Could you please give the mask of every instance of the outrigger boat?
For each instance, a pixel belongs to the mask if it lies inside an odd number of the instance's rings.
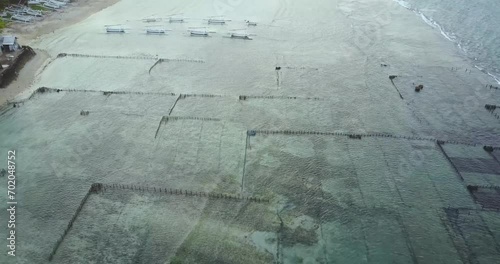
[[[211,17],[205,20],[209,21],[208,22],[208,24],[226,24],[226,22],[232,21],[229,19],[227,19],[222,16],[213,16],[215,17]]]
[[[69,3],[66,1],[62,1],[52,0],[47,1],[50,2],[56,5],[60,5],[58,6],[63,7],[67,5]]]
[[[5,8],[5,12],[10,14],[13,15],[21,15],[26,14],[30,16],[42,16],[42,12],[38,10],[34,10],[28,7],[24,6],[12,6]]]
[[[30,16],[26,16],[18,14],[16,14],[12,16],[11,19],[17,21],[28,23],[32,22],[32,17]]]
[[[34,10],[30,8],[25,8],[24,10],[23,8],[24,13],[25,13],[32,16],[39,17],[43,16],[42,12],[39,10]]]
[[[61,7],[61,6],[55,3],[51,2],[45,2],[43,5],[43,7],[46,7],[52,9],[60,9]]]
[[[143,22],[151,23],[152,22],[158,22],[162,21],[162,18],[158,17],[153,16],[143,19]]]
[[[5,8],[5,12],[9,13],[7,14],[15,15],[19,15],[23,13],[24,13],[23,7],[21,6],[10,6]]]
[[[183,15],[184,14],[176,14],[172,15],[168,17],[169,23],[181,23],[185,22],[185,18],[186,19]]]
[[[197,28],[189,28],[188,31],[189,31],[191,36],[209,36],[210,33],[215,33],[210,31],[205,27],[199,27]]]
[[[166,29],[159,26],[154,26],[146,28],[146,33],[149,34],[165,34],[168,32],[166,31],[171,31]]]
[[[105,26],[106,28],[106,32],[109,33],[125,33],[125,28],[121,25],[107,25]]]
[[[232,30],[228,33],[230,38],[234,38],[241,39],[251,40],[254,39],[250,36],[255,36],[255,34],[249,33],[244,30],[240,29],[236,29],[238,30]]]
[[[161,21],[161,18],[147,18],[142,21],[149,23],[153,22],[157,22]]]
[[[248,25],[246,26],[257,26],[257,22],[253,21],[247,20],[244,22]]]

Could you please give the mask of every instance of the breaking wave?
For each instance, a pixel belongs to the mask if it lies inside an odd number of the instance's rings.
[[[494,41],[497,37],[493,34],[485,37],[491,37],[493,41],[484,41],[487,43],[493,42],[491,47],[486,47],[481,51],[482,43],[477,43],[477,38],[474,38],[473,33],[469,34],[470,38],[466,39],[460,38],[455,33],[450,30],[448,30],[441,24],[436,21],[437,18],[433,18],[417,7],[416,5],[404,0],[393,0],[403,7],[415,13],[426,23],[430,26],[440,31],[441,34],[448,40],[456,44],[458,48],[466,54],[469,58],[473,60],[477,69],[492,77],[500,85],[500,73],[489,71],[488,68],[492,68],[494,69],[499,68],[494,63],[500,63],[500,58],[490,58],[494,61],[489,62],[483,61],[472,53],[486,54],[488,48],[494,50],[498,48]],[[438,9],[442,9],[439,5],[443,3],[441,2],[430,4],[430,7],[434,7]],[[485,21],[475,21],[475,24],[480,23],[488,23]],[[471,48],[468,47],[474,47],[476,48],[475,52],[471,52]],[[477,12],[484,12],[475,6]],[[450,21],[455,20],[459,18],[448,19]],[[472,26],[470,30],[475,30],[475,27]],[[455,12],[449,12],[445,14],[452,14]],[[454,4],[460,6],[460,3]],[[478,66],[476,63],[482,64]],[[422,3],[420,0],[418,4]],[[442,20],[447,19],[443,17]]]

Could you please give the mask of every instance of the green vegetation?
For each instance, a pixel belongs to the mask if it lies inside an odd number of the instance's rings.
[[[181,260],[182,259],[176,256],[174,256],[171,261],[170,264],[181,264],[184,262]]]
[[[42,6],[38,5],[30,5],[30,8],[34,10],[36,10],[47,11],[48,9]]]
[[[10,5],[24,4],[28,1],[24,0],[21,1],[17,0],[0,0],[0,10],[2,10],[3,11],[5,7],[9,6]]]
[[[4,11],[3,10],[4,8],[10,5],[9,0],[0,0],[0,10]]]
[[[20,4],[23,5],[27,5],[26,2],[28,1],[10,0],[0,0],[0,13],[2,10],[3,12],[5,8],[11,5],[16,5]],[[48,9],[40,5],[29,5],[30,8],[34,10],[36,10],[47,11]]]
[[[0,18],[0,30],[3,30],[7,25],[9,23]]]

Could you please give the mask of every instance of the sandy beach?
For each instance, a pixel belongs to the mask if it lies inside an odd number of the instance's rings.
[[[40,72],[44,65],[50,61],[50,56],[45,51],[41,50],[35,50],[36,54],[19,72],[17,79],[12,82],[5,88],[0,89],[0,105],[12,100],[21,93],[31,91],[29,89],[36,77]]]
[[[2,35],[13,35],[17,37],[20,44],[29,46],[33,41],[39,39],[45,35],[53,33],[58,30],[75,24],[85,19],[93,14],[102,10],[118,2],[120,0],[75,0],[69,4],[66,8],[60,10],[50,11],[46,11],[43,20],[37,21],[31,24],[15,23],[11,23],[3,31]],[[51,59],[50,55],[42,49],[35,49],[37,55],[32,58],[29,62],[25,64],[16,80],[11,83],[8,87],[0,89],[0,106],[9,101],[14,100],[16,96],[22,93],[31,93],[33,89],[30,89],[30,87],[37,76],[43,68],[43,66],[49,63]]]

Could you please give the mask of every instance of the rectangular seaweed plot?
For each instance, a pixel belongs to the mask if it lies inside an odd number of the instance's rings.
[[[498,224],[498,220],[500,215],[498,212],[490,212],[479,210],[462,210],[460,209],[450,208],[445,210],[446,214],[453,231],[462,241],[466,248],[468,260],[471,263],[481,263],[479,264],[497,263],[500,258],[500,248],[498,240],[498,227],[494,224]],[[493,226],[497,228],[492,230],[489,228]]]
[[[155,63],[155,59],[147,60],[123,59],[82,58],[67,57],[57,59],[46,68],[41,78],[35,85],[40,87],[44,86],[65,89],[88,90],[105,90],[109,91],[124,90],[133,90],[138,91],[137,87],[145,87],[140,91],[153,91],[147,87],[142,85],[148,77],[148,69]]]
[[[405,233],[405,228],[402,224],[397,212],[382,208],[364,208],[359,210],[355,210],[347,209],[336,212],[335,216],[327,222],[322,223],[322,230],[323,236],[326,246],[326,255],[327,263],[412,263],[413,252]]]
[[[408,245],[412,248],[415,258],[415,263],[428,263],[432,264],[453,263],[460,263],[460,255],[448,232],[448,231],[442,223],[442,209],[438,208],[431,210],[423,210],[420,208],[409,208],[401,208],[399,211],[404,228],[404,232],[408,239]]]
[[[457,169],[467,185],[488,186],[500,186],[500,164],[489,154],[481,147],[464,146],[444,144],[443,147],[453,164]]]
[[[109,190],[99,194],[92,194],[87,201],[54,257],[53,263],[115,263],[119,264],[134,263],[165,263],[173,256],[178,248],[197,223],[207,198],[151,194],[128,190]]]
[[[257,134],[251,141],[247,156],[247,165],[244,180],[244,192],[274,198],[287,205],[287,213],[282,217],[286,227],[295,227],[296,218],[311,218],[311,222],[320,226],[321,232],[317,239],[289,245],[283,244],[284,259],[306,259],[314,263],[387,263],[391,262],[404,263],[420,261],[424,263],[456,263],[460,258],[446,230],[442,225],[438,211],[445,205],[454,204],[447,195],[457,198],[455,202],[465,206],[473,206],[472,201],[464,188],[449,167],[440,168],[447,162],[434,145],[399,139],[364,138],[357,140],[336,136],[304,135],[267,135]],[[423,158],[416,161],[414,150],[421,151]],[[316,250],[324,247],[323,253]]]
[[[235,193],[239,191],[240,187],[245,146],[246,134],[244,129],[227,122],[212,120],[175,119],[163,120],[159,126],[157,135],[151,157],[151,162],[156,165],[150,169],[149,173],[153,179],[154,183],[167,183],[169,187],[196,190],[214,191],[225,193]],[[152,183],[144,183],[150,185]]]
[[[452,157],[451,159],[459,171],[464,172],[480,173],[487,174],[497,174],[500,178],[500,165],[495,160],[491,158],[487,159],[479,158],[462,158]]]
[[[166,62],[157,64],[151,71],[149,78],[145,79],[149,90],[164,91],[188,94],[261,94],[276,89],[276,79],[274,69],[271,62],[265,62],[270,59],[267,54],[255,54],[246,58],[246,63],[235,63],[234,58],[242,54],[238,52],[232,56],[231,53],[236,52],[228,49],[223,56],[218,56],[215,58],[206,58],[206,63]],[[214,54],[210,56],[217,56]]]
[[[478,70],[472,74],[466,73],[464,69],[450,71],[450,68],[438,67],[423,70],[417,68],[414,73],[393,79],[395,84],[409,103],[409,107],[422,122],[417,128],[419,134],[425,133],[435,137],[485,142],[498,142],[498,137],[500,130],[497,119],[483,108],[485,103],[491,103],[491,98],[498,98],[477,79],[481,74]],[[464,98],[473,99],[476,105],[464,107]],[[420,92],[415,92],[415,86],[420,84],[424,85],[424,89]]]
[[[357,206],[364,207],[397,207],[405,204],[421,208],[438,208],[448,205],[448,199],[443,201],[441,197],[457,192],[467,196],[465,189],[459,185],[456,178],[447,171],[438,171],[437,165],[442,165],[444,158],[432,159],[439,154],[437,149],[429,146],[421,153],[425,158],[416,163],[412,150],[419,148],[414,141],[399,139],[364,138],[360,141],[341,136],[305,135],[266,135],[258,134],[254,137],[250,137],[243,185],[246,192],[258,195],[265,195],[277,197],[299,204],[310,201],[309,197],[327,201],[341,207]],[[443,175],[437,178],[436,174]]]
[[[317,213],[313,207],[328,200],[339,205],[362,205],[363,201],[360,192],[355,168],[346,154],[348,139],[341,137],[310,135],[266,135],[258,134],[249,138],[249,144],[247,151],[246,167],[243,184],[245,192],[251,194],[279,198],[301,207],[315,217]],[[340,188],[335,183],[343,184],[344,188]],[[332,151],[338,154],[330,155]]]
[[[208,263],[276,263],[276,254],[278,242],[276,233],[279,227],[276,214],[272,210],[268,210],[267,205],[240,200],[210,199],[206,204],[200,217],[196,225],[190,233],[184,240],[174,257],[170,259],[171,263],[182,263],[186,264],[191,263],[195,264]]]
[[[299,130],[329,131],[341,127],[346,130],[353,130],[358,128],[345,120],[345,117],[358,118],[358,112],[351,113],[351,117],[333,110],[334,107],[343,108],[337,105],[342,103],[340,102],[308,99],[302,98],[293,99],[281,97],[260,98],[246,97],[245,99],[237,100],[233,97],[199,97],[188,97],[180,100],[173,112],[173,115],[184,116],[215,117],[241,123],[246,127],[252,129],[282,130],[284,129]]]
[[[471,192],[473,196],[477,203],[481,205],[482,208],[500,210],[500,188],[482,188],[480,187],[475,190],[471,190]]]
[[[405,109],[394,110],[394,106],[391,110],[380,109],[388,106],[382,106],[371,104],[359,104],[354,98],[336,96],[331,98],[321,98],[289,97],[278,95],[274,97],[270,96],[254,97],[248,96],[248,93],[243,93],[238,101],[235,97],[210,97],[194,96],[180,99],[172,115],[181,116],[215,117],[241,123],[250,129],[314,131],[349,131],[359,133],[366,133],[363,127],[369,127],[373,131],[382,131],[397,134],[407,134],[411,132],[406,125],[408,118]],[[388,111],[392,118],[384,118]]]
[[[482,211],[478,211],[478,212],[482,218],[482,219],[486,224],[491,232],[497,243],[498,244],[500,244],[500,212],[496,211],[484,210],[480,210]]]

